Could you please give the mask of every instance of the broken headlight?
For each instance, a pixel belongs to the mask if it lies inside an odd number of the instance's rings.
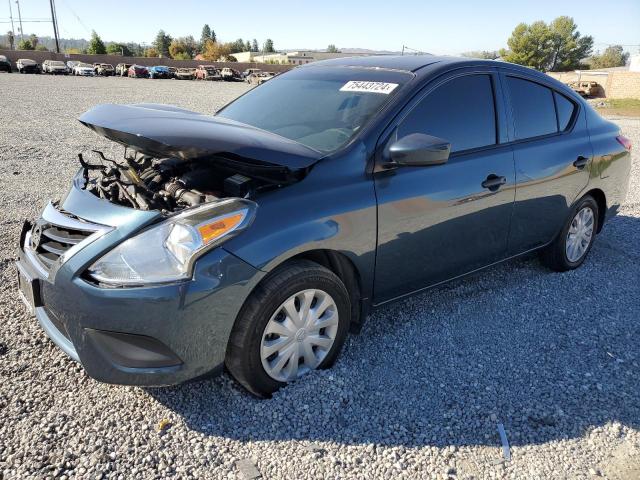
[[[219,245],[248,227],[252,222],[257,206],[254,202],[243,199],[231,199],[186,210],[181,213],[147,229],[122,243],[106,254],[89,267],[88,274],[92,279],[100,283],[110,285],[138,285],[173,282],[191,277],[193,263],[203,253]]]

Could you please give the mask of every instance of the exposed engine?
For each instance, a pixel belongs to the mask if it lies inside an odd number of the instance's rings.
[[[77,155],[84,170],[84,176],[86,183],[85,189],[102,198],[116,204],[143,210],[160,210],[168,213],[195,206],[229,196],[248,198],[255,187],[253,179],[237,173],[231,173],[210,162],[189,162],[184,160],[171,158],[160,159],[138,154],[128,155],[125,150],[124,161],[119,162],[108,158],[100,151],[95,151],[101,162],[95,164],[86,162],[81,154]]]

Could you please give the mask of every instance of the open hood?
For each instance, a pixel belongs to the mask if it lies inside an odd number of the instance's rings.
[[[209,116],[172,106],[156,104],[140,104],[124,105],[106,104],[97,106],[82,115],[79,119],[81,123],[107,138],[147,155],[162,158],[172,157],[186,160],[205,159],[247,163],[259,166],[279,166],[294,171],[308,168],[320,159],[323,154],[294,141],[257,128],[220,117]]]

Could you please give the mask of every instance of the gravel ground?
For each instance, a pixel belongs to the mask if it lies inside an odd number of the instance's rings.
[[[0,421],[0,478],[249,478],[261,474],[263,478],[518,478],[545,479],[606,477],[612,479],[640,479],[640,251],[640,161],[640,119],[616,119],[635,145],[635,160],[629,197],[619,216],[606,225],[584,267],[561,275],[544,270],[535,258],[519,259],[382,309],[373,315],[360,336],[352,336],[335,368],[310,375],[263,401],[250,397],[226,375],[173,388],[149,389],[104,385],[92,380],[48,340],[17,298],[13,264],[15,243],[23,219],[37,216],[47,199],[63,195],[76,168],[76,153],[108,145],[74,119],[97,103],[159,102],[209,112],[247,90],[244,84],[8,75],[0,75],[2,122],[0,126]],[[505,462],[496,424],[503,423],[511,446],[511,460]]]

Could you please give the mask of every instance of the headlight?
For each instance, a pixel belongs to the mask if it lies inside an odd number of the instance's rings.
[[[198,256],[232,237],[248,227],[252,222],[257,206],[254,202],[243,199],[231,199],[190,209],[148,229],[125,241],[103,256],[88,269],[89,276],[100,283],[115,285],[135,285],[172,282],[178,280],[190,278],[193,264]]]

